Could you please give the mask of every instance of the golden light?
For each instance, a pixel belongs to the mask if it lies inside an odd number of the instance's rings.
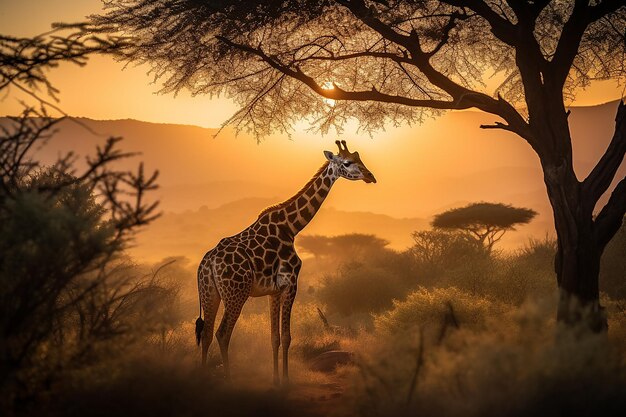
[[[335,86],[335,82],[327,81],[322,84],[322,89],[327,90],[334,90]],[[324,98],[323,101],[331,107],[335,107],[336,101],[332,99],[328,99]]]

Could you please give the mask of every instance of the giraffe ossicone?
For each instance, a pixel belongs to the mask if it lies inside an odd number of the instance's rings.
[[[238,234],[223,239],[212,249],[205,254],[198,268],[198,285],[200,305],[200,316],[196,322],[196,336],[198,344],[202,343],[202,365],[206,364],[207,352],[212,341],[216,314],[220,303],[224,302],[224,314],[216,335],[220,349],[226,377],[230,376],[228,349],[233,329],[244,304],[249,297],[269,296],[274,372],[274,382],[278,385],[278,355],[280,344],[283,348],[283,381],[288,380],[288,350],[291,342],[290,325],[290,316],[297,289],[297,279],[302,263],[294,248],[294,238],[311,220],[318,211],[336,180],[342,177],[352,180],[362,180],[367,183],[376,183],[375,177],[365,166],[357,152],[350,152],[345,141],[335,141],[340,152],[323,151],[327,161],[301,190],[290,199],[262,211],[255,222]]]

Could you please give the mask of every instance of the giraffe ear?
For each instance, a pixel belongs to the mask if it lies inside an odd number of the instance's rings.
[[[325,149],[324,154],[327,160],[332,162],[334,160],[335,156],[331,151],[326,150]]]

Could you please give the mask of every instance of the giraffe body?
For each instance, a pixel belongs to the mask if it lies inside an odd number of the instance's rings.
[[[283,347],[283,381],[288,379],[288,351],[291,340],[290,329],[290,316],[297,289],[297,279],[302,263],[294,248],[294,238],[310,221],[319,209],[337,178],[361,179],[367,182],[377,182],[360,160],[358,153],[350,153],[345,145],[343,150],[338,142],[340,151],[338,155],[325,151],[328,160],[307,184],[295,196],[284,202],[263,211],[255,222],[238,234],[223,239],[203,257],[198,270],[198,285],[201,310],[204,314],[204,322],[200,317],[196,325],[197,339],[202,342],[202,364],[206,363],[207,351],[212,341],[215,318],[220,303],[224,302],[224,314],[216,335],[223,360],[225,373],[229,377],[228,347],[234,326],[248,297],[269,296],[272,342],[274,365],[274,381],[278,384],[278,351],[281,343]]]

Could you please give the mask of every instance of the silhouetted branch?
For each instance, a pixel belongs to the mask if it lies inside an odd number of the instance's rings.
[[[622,224],[626,213],[626,176],[617,185],[613,191],[608,201],[597,216],[594,222],[595,226],[595,238],[602,249],[604,248],[617,232]]]
[[[473,11],[478,15],[484,18],[491,26],[493,34],[499,39],[509,45],[513,46],[517,43],[516,36],[516,29],[514,24],[497,13],[486,3],[482,0],[444,0],[442,2],[450,5],[469,9]]]
[[[124,38],[114,36],[98,37],[89,34],[90,28],[86,23],[68,25],[58,25],[50,32],[31,38],[21,38],[4,35],[0,35],[0,91],[12,84],[33,95],[39,88],[44,88],[47,94],[55,99],[58,91],[49,81],[46,76],[46,71],[56,67],[62,62],[70,62],[80,66],[86,65],[88,55],[95,53],[111,52],[125,46]],[[69,30],[73,31],[63,37],[62,33]]]
[[[616,123],[613,137],[607,149],[599,161],[588,176],[582,183],[582,189],[588,199],[590,207],[587,209],[592,210],[599,198],[609,187],[626,154],[626,106],[622,100],[619,105],[615,119]]]
[[[323,324],[325,329],[328,330],[330,329],[330,326],[328,321],[325,315],[319,307],[316,307],[317,312],[319,317]]]
[[[408,405],[411,401],[416,388],[419,375],[424,364],[424,331],[421,325],[418,332],[419,343],[416,355],[415,363],[415,367],[410,381],[408,393],[406,402]]]
[[[217,37],[223,42],[231,46],[246,52],[256,55],[273,68],[290,77],[301,81],[316,93],[325,98],[334,100],[357,101],[373,101],[405,105],[413,107],[425,107],[439,109],[467,109],[475,106],[470,101],[462,100],[458,101],[428,100],[413,99],[408,97],[386,94],[376,90],[366,91],[347,91],[334,84],[332,88],[325,88],[305,73],[298,66],[293,69],[277,61],[277,59],[270,57],[261,50],[247,45],[237,43],[223,37]]]
[[[495,122],[494,124],[490,125],[484,124],[480,125],[481,130],[482,129],[500,129],[515,132],[515,130],[508,125],[500,122]]]
[[[579,52],[579,47],[584,34],[591,23],[614,12],[625,4],[620,0],[605,0],[594,6],[590,6],[587,2],[575,2],[574,8],[568,20],[564,25],[550,65],[555,76],[556,87],[560,91],[566,80],[576,56]]]

